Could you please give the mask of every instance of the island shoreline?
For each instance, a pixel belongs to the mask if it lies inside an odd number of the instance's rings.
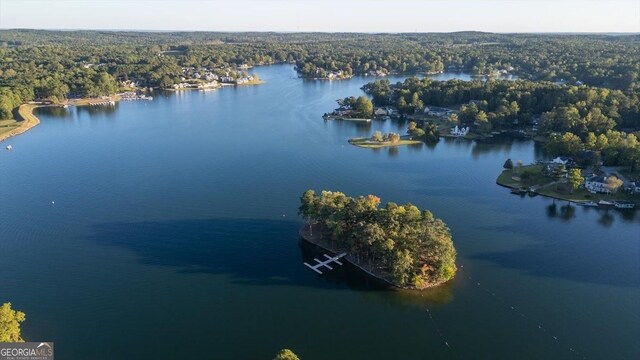
[[[341,259],[346,261],[360,271],[364,272],[367,275],[374,280],[394,290],[415,291],[421,291],[435,288],[446,283],[446,281],[438,283],[432,284],[424,288],[406,287],[400,286],[388,279],[360,265],[353,259],[349,253]],[[299,236],[305,243],[309,244],[329,253],[334,256],[344,251],[335,250],[318,241],[319,239],[313,239],[319,237],[310,234],[309,228],[309,224],[305,224],[300,227],[298,232]],[[313,229],[316,230],[316,234],[320,233],[321,229],[317,226],[313,226]]]

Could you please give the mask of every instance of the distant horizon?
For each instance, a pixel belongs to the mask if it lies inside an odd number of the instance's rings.
[[[640,33],[640,1],[626,0],[599,1],[593,0],[520,0],[516,1],[500,0],[473,1],[469,0],[367,0],[329,0],[320,2],[309,0],[271,0],[267,1],[247,0],[224,1],[208,0],[161,1],[139,0],[84,1],[74,0],[0,0],[0,29],[129,31],[198,32],[250,32],[397,33],[444,33],[472,31],[512,34],[523,33],[583,34],[612,33],[617,34]]]
[[[112,29],[70,28],[66,29],[58,28],[4,28],[0,27],[0,31],[11,31],[15,30],[22,31],[31,31],[72,32],[77,31],[100,32],[117,32],[152,33],[260,33],[291,34],[364,34],[374,35],[378,34],[383,35],[412,34],[444,34],[467,33],[500,34],[516,34],[566,35],[640,35],[640,31],[625,32],[617,31],[608,31],[596,32],[592,31],[578,32],[556,32],[552,31],[510,32],[485,31],[475,30],[443,31],[424,31],[412,32],[408,31],[398,32],[384,31],[386,32],[360,31],[289,31],[267,30],[190,30],[186,29],[182,30],[142,29]]]

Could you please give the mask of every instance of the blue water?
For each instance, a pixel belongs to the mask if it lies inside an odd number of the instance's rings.
[[[366,124],[322,120],[321,114],[333,110],[337,98],[361,94],[360,87],[372,78],[356,78],[346,81],[303,81],[288,64],[257,68],[264,85],[221,89],[210,92],[154,93],[154,101],[122,102],[113,109],[39,109],[40,125],[25,134],[8,140],[14,149],[0,152],[0,302],[10,301],[27,315],[22,334],[29,341],[55,341],[56,355],[62,359],[164,359],[169,358],[270,359],[279,348],[291,347],[302,359],[627,359],[640,358],[640,215],[567,206],[563,201],[515,196],[494,183],[506,158],[531,162],[544,156],[532,141],[501,139],[482,142],[443,139],[436,145],[368,150],[347,145],[349,137],[370,135],[374,130],[404,131],[406,124],[389,121]],[[452,282],[422,294],[377,289],[347,267],[318,276],[301,263],[315,254],[298,242],[298,197],[308,188],[340,190],[350,195],[377,194],[385,201],[410,202],[429,209],[450,226],[458,252],[459,273]]]

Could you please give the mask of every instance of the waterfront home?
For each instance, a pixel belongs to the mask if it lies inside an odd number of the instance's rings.
[[[430,106],[425,106],[423,113],[424,113],[430,116],[441,117],[447,116],[453,113],[454,113],[454,111],[450,109],[440,107]]]
[[[568,165],[569,164],[572,162],[572,159],[568,157],[563,156],[559,156],[551,160],[551,163],[556,164]]]
[[[592,176],[585,179],[584,185],[585,189],[592,193],[604,193],[608,194],[611,192],[607,186],[607,176]]]
[[[548,176],[558,176],[563,178],[567,178],[568,174],[568,172],[565,165],[561,163],[548,162],[546,165],[543,169],[543,173]]]
[[[452,136],[458,137],[467,135],[469,131],[469,127],[465,127],[459,128],[457,125],[453,128],[452,128],[450,132]]]
[[[380,117],[389,115],[388,114],[388,111],[384,108],[377,108],[374,113],[375,116],[380,116]]]

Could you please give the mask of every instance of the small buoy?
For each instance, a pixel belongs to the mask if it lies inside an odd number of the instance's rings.
[[[287,215],[283,214],[282,216],[285,217]]]

